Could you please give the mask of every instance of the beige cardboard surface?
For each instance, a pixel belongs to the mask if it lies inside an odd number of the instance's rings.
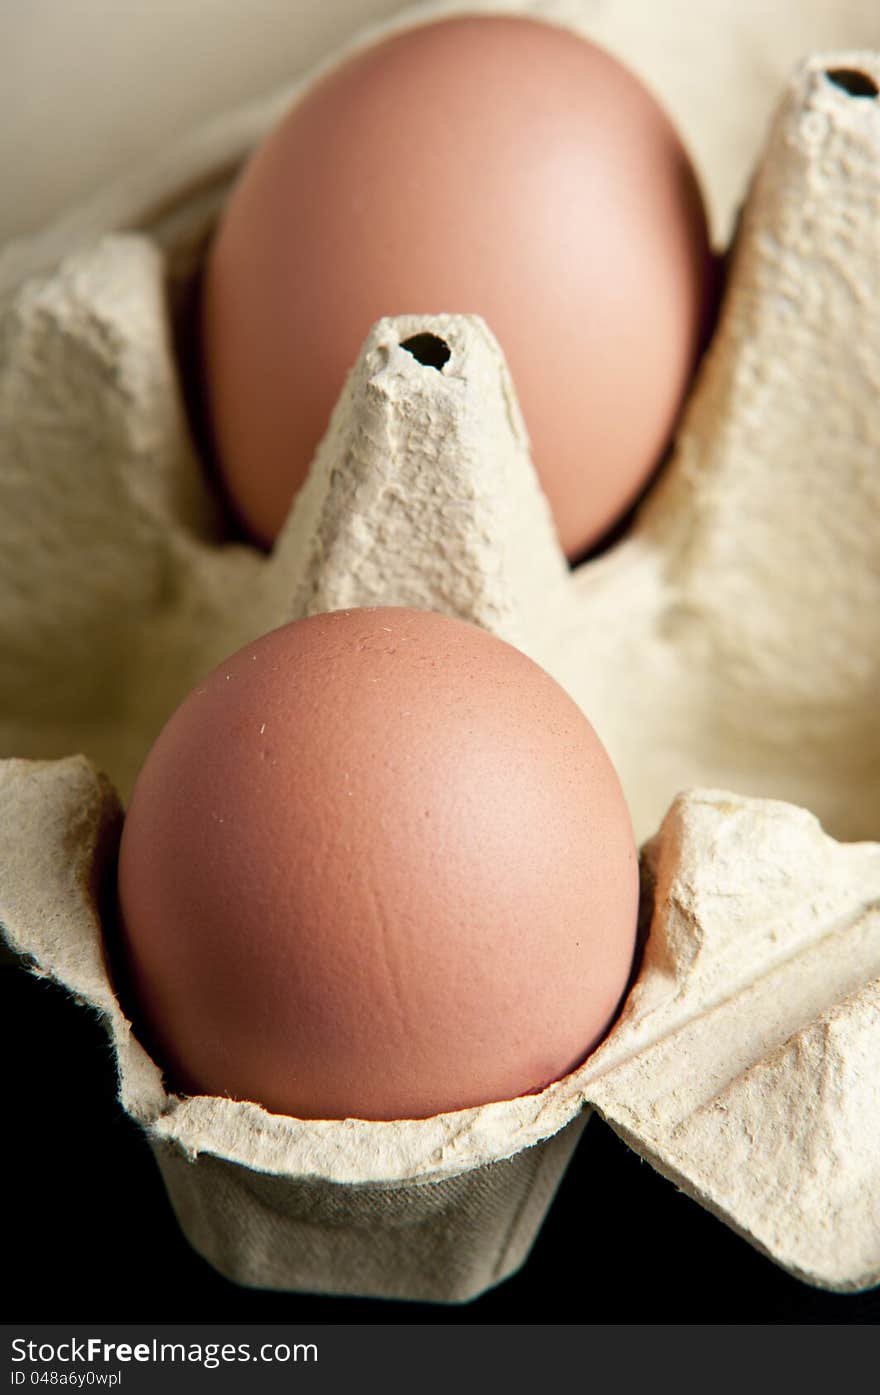
[[[0,327],[0,595],[0,748],[18,757],[61,758],[83,749],[125,794],[159,726],[204,670],[256,633],[310,611],[379,601],[429,606],[474,619],[529,651],[566,685],[596,725],[620,771],[640,838],[650,837],[680,787],[716,786],[677,801],[643,863],[657,899],[642,977],[613,1035],[580,1071],[538,1095],[424,1121],[303,1123],[230,1101],[170,1098],[113,999],[101,953],[95,886],[119,815],[113,795],[81,758],[3,764],[1,919],[16,946],[106,1015],[120,1055],[122,1101],[150,1132],[184,1229],[218,1267],[247,1281],[342,1291],[345,1247],[338,1231],[304,1260],[302,1236],[312,1207],[340,1197],[363,1219],[375,1214],[367,1186],[408,1192],[397,1220],[429,1226],[430,1202],[454,1193],[450,1214],[471,1217],[465,1195],[483,1193],[484,1237],[460,1273],[447,1257],[402,1275],[394,1241],[373,1272],[355,1264],[361,1291],[458,1298],[496,1281],[526,1252],[588,1103],[595,1104],[641,1154],[781,1263],[809,1281],[844,1290],[878,1281],[876,1035],[878,846],[836,846],[812,818],[845,839],[878,837],[877,618],[877,385],[880,380],[880,101],[853,96],[827,79],[828,68],[856,67],[880,80],[877,56],[863,52],[817,55],[791,79],[741,222],[721,326],[695,385],[672,459],[624,542],[571,574],[560,555],[534,473],[508,370],[487,325],[460,315],[382,321],[370,334],[282,536],[270,558],[224,539],[187,425],[165,293],[184,311],[187,285],[232,163],[279,105],[278,99],[199,138],[150,174],[0,264],[9,292]],[[417,327],[443,335],[453,352],[443,372],[419,364],[399,344]],[[288,1216],[291,1245],[267,1262],[266,1209]],[[154,229],[94,239],[92,233],[160,205]],[[503,1238],[518,1209],[530,1219],[515,1245]],[[780,796],[803,808],[745,797]]]
[[[773,801],[749,801],[724,793],[693,791],[678,800],[642,856],[646,879],[653,889],[654,917],[641,977],[617,1026],[581,1071],[583,1093],[642,1156],[788,1269],[804,1279],[842,1290],[871,1286],[880,1280],[880,1094],[876,1068],[880,1049],[880,844],[835,844],[807,811]]]
[[[643,904],[651,926],[639,976],[613,1033],[579,1070],[539,1094],[421,1120],[386,1123],[360,1120],[302,1121],[268,1114],[257,1105],[208,1097],[182,1098],[164,1093],[160,1072],[135,1039],[107,978],[97,891],[114,857],[120,811],[112,789],[82,757],[60,762],[0,762],[0,866],[12,869],[0,885],[0,923],[13,947],[103,1015],[117,1052],[122,1103],[148,1132],[182,1227],[196,1248],[228,1276],[250,1284],[450,1301],[466,1299],[514,1271],[528,1252],[585,1120],[584,1109],[593,1104],[640,1154],[798,1277],[839,1291],[869,1286],[880,1280],[879,1158],[880,1098],[875,1069],[880,1040],[880,844],[835,844],[806,810],[704,790],[682,795],[643,854]]]

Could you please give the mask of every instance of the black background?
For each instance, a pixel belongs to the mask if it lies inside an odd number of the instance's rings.
[[[107,1037],[98,1019],[56,986],[13,966],[0,967],[4,1131],[4,1268],[7,1276],[6,1321],[52,1322],[441,1323],[873,1323],[880,1319],[880,1289],[846,1297],[813,1289],[790,1277],[643,1163],[598,1117],[589,1122],[531,1255],[517,1275],[467,1305],[434,1305],[268,1292],[237,1287],[213,1271],[182,1239],[147,1143],[116,1100],[115,1069]]]

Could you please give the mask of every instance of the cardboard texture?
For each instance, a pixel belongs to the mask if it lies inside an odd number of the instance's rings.
[[[880,1049],[880,845],[832,841],[878,837],[878,482],[880,335],[880,102],[827,75],[853,69],[880,83],[880,55],[861,51],[818,54],[799,66],[786,87],[739,224],[721,322],[692,392],[672,456],[623,541],[571,573],[557,545],[507,368],[488,325],[470,316],[401,317],[377,323],[351,373],[307,482],[270,557],[227,540],[188,425],[180,367],[193,279],[230,175],[253,140],[279,116],[291,93],[215,124],[159,166],[0,259],[0,528],[0,748],[16,755],[0,765],[0,922],[12,947],[103,1014],[118,1055],[122,1104],[146,1129],[182,1227],[195,1247],[229,1277],[253,1285],[460,1302],[507,1276],[525,1259],[591,1106],[659,1170],[798,1277],[832,1289],[858,1289],[880,1281],[880,1100],[873,1067]],[[643,908],[650,931],[639,976],[616,1028],[583,1067],[539,1094],[419,1121],[296,1121],[229,1099],[171,1097],[116,1001],[102,949],[123,799],[159,727],[204,671],[256,634],[315,611],[382,602],[427,607],[470,618],[529,652],[569,689],[597,728],[620,772],[643,848]],[[418,362],[400,343],[417,330],[442,336],[452,353],[442,372]]]

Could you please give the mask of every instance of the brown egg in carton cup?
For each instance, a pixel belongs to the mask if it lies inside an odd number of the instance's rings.
[[[875,408],[880,362],[880,55],[862,51],[817,55],[799,66],[784,93],[737,228],[720,321],[680,421],[673,452],[622,539],[573,570],[564,558],[534,466],[513,380],[490,326],[472,314],[382,318],[370,332],[272,551],[230,540],[184,406],[187,318],[207,239],[237,164],[290,98],[222,123],[155,174],[1,260],[3,445],[0,459],[2,740],[11,757],[0,764],[0,920],[10,947],[103,1016],[116,1053],[122,1106],[144,1128],[184,1233],[204,1258],[233,1280],[258,1287],[463,1302],[504,1279],[525,1260],[591,1109],[678,1187],[803,1281],[845,1292],[880,1281],[880,1092],[880,847],[878,837],[878,746],[880,423]],[[189,691],[227,655],[292,619],[387,604],[471,620],[537,661],[590,717],[618,770],[641,849],[641,943],[636,976],[611,1032],[577,1068],[532,1093],[415,1119],[296,1118],[238,1099],[175,1091],[132,1027],[116,969],[115,883],[123,806],[157,732]]]

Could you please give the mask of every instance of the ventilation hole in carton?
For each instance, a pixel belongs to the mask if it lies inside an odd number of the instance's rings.
[[[422,332],[414,335],[401,342],[401,347],[411,354],[417,361],[425,366],[432,367],[441,372],[451,355],[451,350],[448,344],[440,337],[429,332]]]
[[[838,68],[827,71],[826,76],[831,83],[852,97],[865,98],[876,98],[880,93],[880,89],[874,79],[867,74],[857,69]]]

